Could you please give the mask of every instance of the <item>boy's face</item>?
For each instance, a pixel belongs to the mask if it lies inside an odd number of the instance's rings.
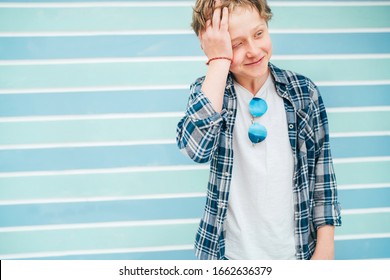
[[[268,64],[272,54],[272,45],[266,21],[262,18],[260,16],[257,10],[245,7],[236,7],[229,15],[229,31],[232,42],[233,52],[233,61],[230,67],[230,71],[234,74],[235,79],[242,85],[248,88],[252,88],[263,84],[269,75]]]

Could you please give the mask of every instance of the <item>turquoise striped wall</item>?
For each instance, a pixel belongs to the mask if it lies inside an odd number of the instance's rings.
[[[176,125],[185,107],[190,83],[205,72],[205,60],[196,38],[189,29],[192,1],[70,1],[0,1],[0,259],[195,259],[192,249],[195,232],[203,207],[208,174],[207,165],[196,165],[179,152],[174,142]],[[343,212],[343,226],[336,231],[336,259],[369,259],[390,258],[390,1],[269,1],[275,15],[270,25],[274,48],[273,62],[278,66],[299,72],[312,78],[319,86],[328,109],[332,144]]]

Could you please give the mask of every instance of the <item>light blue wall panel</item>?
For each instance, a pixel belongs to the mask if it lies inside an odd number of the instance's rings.
[[[4,117],[21,116],[44,116],[67,115],[109,114],[134,113],[175,112],[181,112],[186,105],[188,97],[187,93],[189,89],[162,89],[158,90],[152,89],[145,90],[101,91],[73,92],[60,93],[56,92],[23,94],[14,94],[6,93],[0,95],[0,116]],[[326,106],[331,108],[340,107],[355,107],[390,106],[390,85],[385,85],[364,85],[356,86],[352,85],[336,86],[319,86],[320,91],[324,100]]]
[[[195,219],[201,216],[203,207],[205,202],[205,197],[199,198],[154,199],[145,200],[108,201],[98,202],[58,203],[11,205],[0,205],[0,227],[31,226],[44,225],[94,223],[103,222],[136,221],[178,219]],[[6,214],[13,213],[12,216]]]
[[[203,210],[207,180],[207,165],[197,165],[180,153],[174,143],[175,123],[171,121],[179,117],[186,105],[189,83],[205,72],[205,59],[195,35],[190,32],[191,1],[172,0],[122,0],[111,2],[100,0],[79,1],[75,0],[48,1],[0,0],[0,127],[4,130],[0,137],[0,259],[195,259],[192,248],[196,228]],[[390,107],[390,16],[390,1],[342,1],[345,5],[328,0],[318,1],[304,0],[298,4],[269,1],[275,15],[269,26],[273,43],[273,62],[311,77],[318,85],[327,108],[330,122],[332,152],[339,181],[339,195],[343,210],[343,226],[336,230],[336,259],[367,259],[390,258],[390,132],[388,128]],[[159,69],[163,69],[161,75],[149,77]],[[357,117],[350,126],[347,121],[352,116]],[[107,8],[98,7],[100,3],[110,4]],[[167,2],[177,4],[167,9]],[[79,8],[80,1],[87,7]]]
[[[58,148],[32,149],[16,149],[0,150],[0,172],[6,172],[52,171],[59,170],[120,168],[127,167],[150,166],[191,165],[194,163],[179,151],[175,144],[167,144],[163,145],[133,145],[102,147]],[[368,137],[346,137],[334,138],[331,140],[332,152],[333,157],[337,159],[342,158],[350,158],[371,157],[390,156],[390,136],[372,136]]]
[[[193,34],[174,34],[170,35],[156,35],[152,36],[138,35],[108,35],[104,36],[100,35],[85,37],[76,36],[58,37],[0,37],[0,59],[6,60],[29,59],[67,59],[72,58],[133,57],[188,56],[204,56],[203,52],[199,49],[197,37]],[[314,34],[271,34],[274,47],[273,55],[314,54],[377,54],[386,53],[390,47],[390,33],[378,32],[380,33]]]

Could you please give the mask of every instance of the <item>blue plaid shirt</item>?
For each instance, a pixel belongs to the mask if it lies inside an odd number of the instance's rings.
[[[340,208],[337,199],[337,188],[330,148],[327,116],[322,99],[316,86],[312,81],[305,77],[292,72],[279,69],[270,63],[269,68],[275,83],[277,93],[283,98],[288,122],[288,133],[294,157],[294,168],[293,185],[296,255],[298,259],[310,259],[316,247],[316,233],[318,228],[324,225],[341,226]],[[217,113],[213,108],[209,100],[201,90],[204,77],[200,78],[192,85],[189,99],[185,115],[178,124],[177,131],[177,143],[179,148],[185,151],[188,156],[196,162],[201,163],[210,162],[210,174],[205,209],[196,235],[195,248],[196,255],[200,259],[225,259],[225,233],[223,225],[226,218],[233,163],[233,131],[237,107],[237,100],[234,88],[232,74],[229,72],[224,94],[222,113]]]

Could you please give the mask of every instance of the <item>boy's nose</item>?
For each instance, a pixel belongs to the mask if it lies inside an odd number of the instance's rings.
[[[252,57],[256,56],[257,52],[258,51],[256,46],[254,42],[252,41],[248,41],[247,46],[247,55],[248,57]]]

